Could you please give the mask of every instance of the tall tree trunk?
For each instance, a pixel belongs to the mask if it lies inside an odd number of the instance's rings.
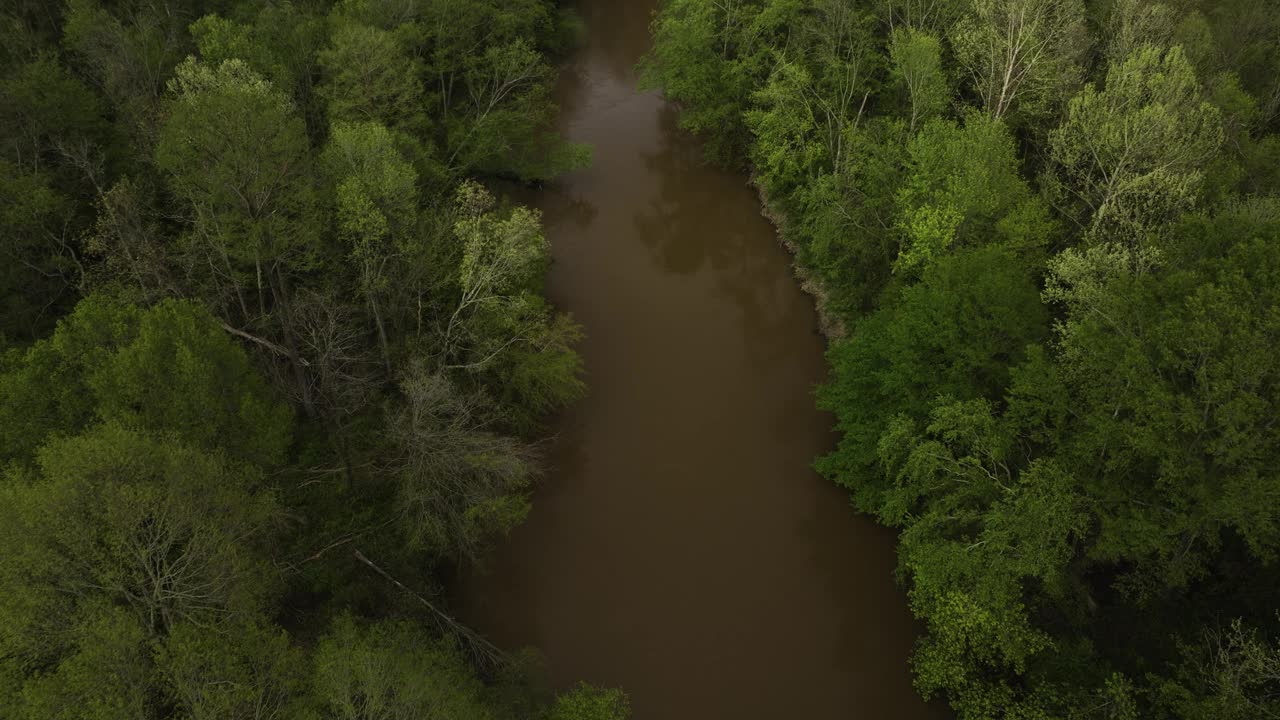
[[[294,330],[291,297],[287,279],[277,263],[274,269],[275,283],[271,283],[273,298],[281,313],[281,325],[284,337],[284,345],[294,372],[304,410],[308,417],[317,417],[316,410],[305,365],[298,350],[298,344]]]
[[[366,290],[366,299],[370,309],[374,317],[379,339],[380,346],[388,378],[392,377],[392,365],[390,355],[389,344],[385,328],[375,294],[372,290]]]

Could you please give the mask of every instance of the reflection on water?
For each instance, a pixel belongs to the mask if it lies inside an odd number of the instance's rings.
[[[813,409],[812,387],[823,378],[822,345],[811,304],[790,276],[789,257],[779,246],[742,177],[704,166],[694,142],[677,131],[674,113],[653,93],[637,93],[634,65],[647,46],[652,3],[587,0],[580,5],[590,38],[566,73],[559,91],[568,136],[595,146],[594,165],[524,199],[541,207],[555,262],[547,279],[550,298],[584,325],[588,337],[581,344],[591,395],[559,418],[548,474],[528,522],[497,548],[487,573],[464,579],[459,602],[467,619],[506,646],[535,645],[544,652],[553,681],[565,687],[579,679],[629,690],[638,720],[935,717],[911,690],[906,659],[914,632],[903,596],[892,581],[892,536],[850,511],[845,494],[812,473],[808,464],[831,446],[830,419]]]

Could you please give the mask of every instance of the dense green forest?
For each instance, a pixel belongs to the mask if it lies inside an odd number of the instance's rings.
[[[543,300],[541,285],[549,257],[538,214],[497,199],[484,182],[539,182],[587,162],[589,152],[552,134],[554,66],[580,33],[579,23],[548,0],[68,0],[11,0],[0,9],[0,717],[20,719],[545,718],[549,720],[619,720],[629,714],[624,694],[585,686],[553,697],[531,655],[501,652],[452,618],[442,596],[444,577],[525,516],[548,413],[581,395],[577,326]]]
[[[669,0],[653,23],[656,46],[643,64],[647,81],[680,105],[683,126],[701,135],[712,160],[750,169],[837,338],[829,351],[830,379],[818,392],[820,405],[835,414],[843,440],[816,467],[851,493],[854,505],[900,531],[900,577],[926,630],[912,658],[917,687],[926,697],[945,697],[963,718],[1176,718],[1222,720],[1280,715],[1280,296],[1280,5],[1253,0]]]

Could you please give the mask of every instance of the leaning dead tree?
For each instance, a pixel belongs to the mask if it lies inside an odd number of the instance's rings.
[[[421,595],[406,586],[363,554],[360,550],[356,549],[353,553],[355,559],[362,563],[427,609],[433,619],[438,630],[442,635],[455,639],[459,645],[472,659],[478,667],[487,672],[492,672],[510,663],[508,656],[499,648],[472,629],[461,623]]]

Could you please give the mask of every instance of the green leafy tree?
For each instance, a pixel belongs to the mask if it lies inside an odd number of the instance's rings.
[[[257,619],[277,589],[277,580],[265,546],[278,511],[257,470],[183,446],[169,439],[152,439],[113,424],[71,438],[51,440],[40,452],[37,471],[30,476],[11,472],[4,486],[0,607],[0,652],[26,679],[22,692],[30,717],[160,717],[153,709],[158,685],[147,644],[186,623],[209,628]]]
[[[305,654],[290,644],[288,635],[283,630],[257,625],[241,625],[216,629],[190,624],[176,626],[165,639],[156,655],[156,662],[169,694],[180,706],[184,717],[194,720],[224,720],[228,718],[250,718],[265,720],[281,720],[310,717],[308,690],[310,675]]]
[[[1064,434],[1064,449],[1078,467],[1092,468],[1087,482],[1099,500],[1100,525],[1090,553],[1099,560],[1133,564],[1123,583],[1139,597],[1166,587],[1182,587],[1205,572],[1230,532],[1243,541],[1252,555],[1263,561],[1275,554],[1280,535],[1273,499],[1278,491],[1270,469],[1277,436],[1268,419],[1276,401],[1269,380],[1277,371],[1269,339],[1276,331],[1273,309],[1280,300],[1274,296],[1276,210],[1273,203],[1264,202],[1226,210],[1214,218],[1190,218],[1171,236],[1166,255],[1158,256],[1109,247],[1069,252],[1053,262],[1046,296],[1065,307],[1069,316],[1058,328],[1061,364],[1078,420]]]
[[[975,113],[966,117],[963,127],[944,119],[929,121],[911,141],[905,182],[898,191],[899,227],[904,240],[894,270],[909,273],[931,262],[953,248],[1001,241],[1011,249],[1027,252],[1046,243],[1053,231],[1045,206],[1019,175],[1013,139],[1001,122]]]
[[[153,667],[147,646],[147,633],[141,624],[125,610],[105,606],[80,618],[68,618],[74,625],[67,629],[63,638],[65,655],[50,672],[34,673],[24,681],[15,679],[20,691],[6,710],[20,720],[112,720],[125,717],[146,720],[163,718]]]
[[[390,621],[362,626],[350,617],[340,617],[318,645],[313,657],[315,697],[324,717],[346,720],[381,718],[392,720],[487,720],[497,717],[483,686],[457,651],[448,644],[425,633],[414,623]]]
[[[282,61],[271,48],[256,38],[258,27],[227,19],[217,15],[206,15],[190,25],[190,33],[199,51],[202,61],[216,67],[227,61],[240,60],[249,66],[252,70],[281,88],[290,88],[293,79]]]
[[[881,458],[895,485],[886,495],[880,515],[888,524],[902,527],[900,562],[913,579],[911,599],[913,609],[930,627],[913,660],[918,685],[927,697],[946,690],[957,707],[968,715],[1015,716],[1014,706],[1035,707],[1039,702],[1010,692],[1034,655],[1055,650],[1055,641],[1032,620],[1041,608],[1028,607],[1028,589],[1039,590],[1030,602],[1041,603],[1065,596],[1064,578],[1076,544],[1089,531],[1089,518],[1073,477],[1051,461],[1039,461],[1022,468],[1007,426],[994,416],[990,402],[984,399],[964,401],[942,398],[935,402],[923,434],[907,416],[898,416],[879,442]]]
[[[239,60],[228,60],[215,67],[189,59],[178,68],[171,88],[175,96],[156,151],[156,164],[167,173],[173,192],[183,201],[193,229],[184,239],[184,262],[197,285],[195,289],[218,313],[238,318],[253,331],[264,325],[269,336],[257,344],[286,359],[294,378],[294,392],[310,415],[315,408],[299,345],[297,321],[292,310],[295,275],[314,267],[327,248],[320,242],[314,189],[310,174],[310,150],[303,122],[295,113],[292,101]]]
[[[327,104],[330,122],[378,122],[390,128],[412,133],[428,133],[431,126],[426,110],[422,78],[424,70],[421,60],[413,58],[391,33],[382,29],[368,26],[340,15],[333,19],[335,25],[330,46],[318,55],[324,78],[317,91]]]
[[[335,189],[339,235],[350,249],[348,256],[358,268],[360,288],[376,325],[385,365],[391,370],[391,352],[381,299],[387,292],[399,257],[406,254],[417,239],[417,174],[396,148],[393,135],[384,126],[372,122],[359,124],[339,123],[333,127],[331,138],[322,158]]]
[[[846,164],[796,189],[792,195],[769,200],[787,213],[786,235],[794,242],[803,266],[818,277],[806,288],[820,297],[820,307],[840,325],[849,324],[874,307],[877,298],[892,279],[892,265],[902,246],[894,228],[898,221],[897,192],[904,180],[906,126],[900,122],[874,118],[848,134]]]
[[[752,91],[753,71],[758,59],[763,28],[758,21],[769,19],[766,12],[762,18],[762,3],[749,0],[728,0],[724,2],[707,2],[703,0],[677,0],[666,5],[653,24],[654,48],[642,62],[644,87],[661,87],[668,98],[685,106],[680,118],[680,126],[704,137],[709,157],[726,162],[740,154],[747,144],[748,137],[743,118]]]
[[[581,331],[568,317],[552,312],[541,295],[541,279],[549,262],[549,245],[542,233],[539,214],[522,207],[506,212],[494,208],[494,198],[480,186],[469,182],[460,187],[455,201],[460,217],[453,229],[463,248],[458,274],[459,296],[451,301],[438,345],[441,369],[474,375],[494,372],[508,384],[501,398],[508,409],[518,413],[510,418],[516,425],[527,428],[536,423],[538,416],[579,396],[583,387],[578,377],[580,360],[572,348]]]
[[[1007,250],[992,246],[957,253],[941,260],[926,270],[920,283],[903,289],[899,297],[861,322],[851,337],[831,347],[832,380],[818,392],[821,406],[834,412],[843,437],[836,451],[820,460],[817,466],[824,474],[853,491],[858,507],[876,513],[884,501],[885,482],[879,477],[877,444],[893,418],[901,414],[920,422],[927,418],[933,400],[941,393],[961,399],[999,399],[1008,381],[1008,366],[1020,358],[1026,345],[1044,337],[1049,323],[1031,275]]]
[[[830,172],[856,161],[850,155],[854,146],[851,136],[860,123],[882,62],[875,50],[876,41],[871,31],[871,16],[840,0],[823,1],[815,5],[813,16],[798,23],[797,32],[803,39],[799,49],[779,59],[763,89],[752,95],[754,107],[745,113],[747,125],[755,137],[751,155],[768,194],[778,198],[823,172]]]
[[[1083,4],[1077,0],[973,0],[968,10],[951,30],[951,39],[956,55],[984,109],[995,120],[1014,114],[1035,117],[1050,113],[1057,103],[1064,101],[1079,82],[1081,74],[1080,60],[1088,46]]]
[[[889,50],[894,79],[906,92],[909,108],[909,128],[913,133],[919,125],[942,112],[951,98],[941,59],[942,46],[938,38],[928,33],[908,28],[894,30],[890,39]]]
[[[1050,133],[1049,140],[1059,194],[1092,239],[1137,243],[1155,228],[1193,206],[1203,174],[1203,165],[1221,144],[1222,136],[1218,111],[1204,99],[1193,70],[1178,46],[1167,50],[1146,46],[1108,69],[1106,87],[1100,91],[1090,85],[1070,101],[1065,124]]]
[[[74,433],[95,422],[109,422],[148,432],[173,434],[190,444],[268,467],[282,462],[291,437],[291,415],[249,363],[247,355],[203,308],[186,302],[167,301],[147,311],[91,297],[60,323],[55,334],[17,357],[14,366],[0,376],[4,399],[0,403],[0,433],[6,458],[27,458],[53,433]]]
[[[315,10],[290,3],[261,5],[253,8],[254,14],[243,10],[236,14],[237,20],[208,14],[190,25],[190,33],[205,63],[216,66],[227,60],[240,59],[295,100],[313,138],[317,136],[324,125],[324,113],[315,94],[315,80],[320,68],[318,56],[326,41],[327,35],[323,17],[315,14]]]
[[[167,172],[174,192],[187,203],[194,221],[196,237],[211,267],[225,270],[245,314],[251,317],[246,296],[247,273],[259,292],[287,267],[308,265],[315,251],[309,238],[315,197],[308,179],[309,148],[301,120],[294,115],[292,102],[240,60],[228,60],[215,67],[189,59],[179,67],[171,87],[175,97],[156,152],[156,163]]]

